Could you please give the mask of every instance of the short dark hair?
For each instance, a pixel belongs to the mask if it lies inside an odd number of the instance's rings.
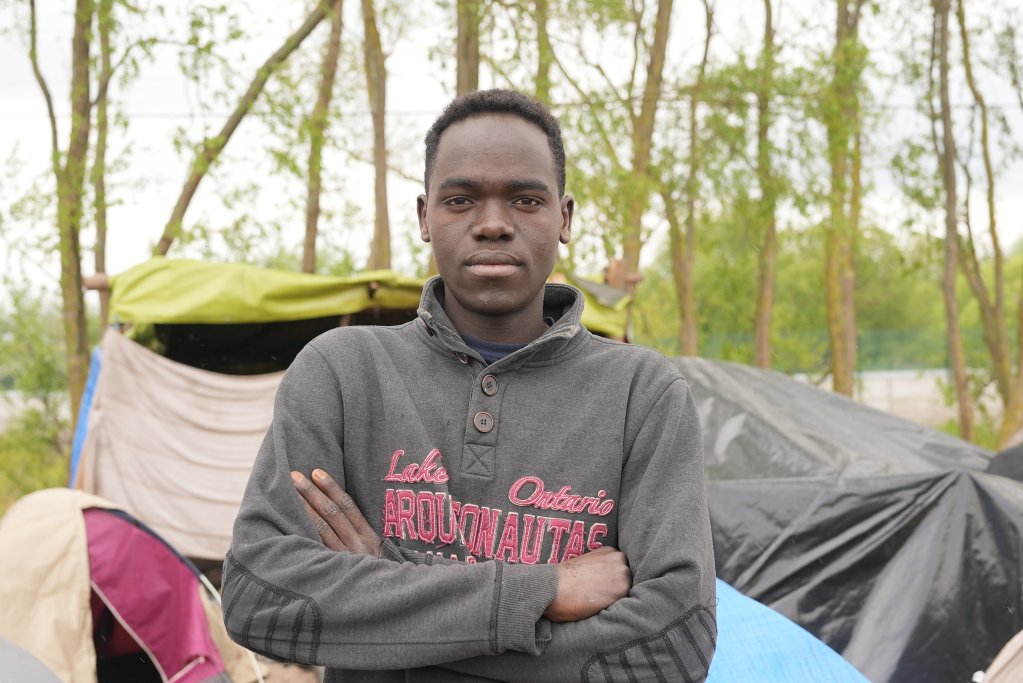
[[[463,95],[450,102],[428,131],[425,140],[425,164],[424,183],[425,191],[429,192],[429,181],[433,168],[441,135],[451,125],[477,115],[496,113],[505,113],[517,116],[537,126],[546,135],[553,160],[559,196],[564,195],[566,183],[565,155],[559,122],[545,105],[519,92],[503,89],[476,90]]]

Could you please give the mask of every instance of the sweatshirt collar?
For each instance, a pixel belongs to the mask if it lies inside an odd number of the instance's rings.
[[[543,315],[555,318],[555,323],[541,336],[521,349],[494,364],[511,369],[520,365],[527,360],[538,360],[553,357],[569,346],[584,328],[581,323],[584,299],[580,291],[570,285],[550,283],[545,286]],[[420,325],[433,341],[458,355],[474,358],[483,362],[479,355],[468,347],[450,321],[443,309],[444,285],[442,278],[438,276],[429,280],[424,287],[418,314]]]

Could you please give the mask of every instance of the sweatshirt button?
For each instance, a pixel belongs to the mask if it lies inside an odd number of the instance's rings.
[[[488,396],[494,396],[498,390],[498,383],[496,378],[492,375],[488,374],[482,378],[481,386],[484,393]]]
[[[488,433],[493,429],[494,423],[493,417],[488,412],[478,412],[474,417],[474,425],[477,430],[482,433]]]

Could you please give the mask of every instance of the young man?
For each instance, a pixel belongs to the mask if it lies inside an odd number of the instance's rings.
[[[417,200],[422,239],[431,244],[440,276],[426,283],[418,319],[398,327],[339,328],[312,341],[289,368],[278,393],[273,424],[259,454],[243,500],[224,574],[224,618],[233,639],[271,657],[328,666],[326,681],[698,681],[704,678],[715,646],[714,573],[698,417],[687,384],[674,366],[654,351],[597,338],[581,327],[582,295],[567,285],[546,285],[560,244],[570,240],[574,200],[565,193],[564,155],[558,123],[544,107],[517,93],[491,89],[453,101],[426,135],[426,193]]]

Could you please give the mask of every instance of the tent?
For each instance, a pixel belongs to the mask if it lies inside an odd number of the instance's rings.
[[[0,636],[12,645],[0,651],[0,672],[26,666],[26,654],[64,683],[119,681],[174,681],[178,683],[240,683],[258,678],[251,654],[229,641],[214,594],[203,584],[198,570],[150,530],[120,508],[100,498],[69,489],[51,489],[28,494],[11,507],[0,522]]]
[[[744,595],[719,578],[716,583],[718,636],[715,653],[708,674],[707,683],[868,683],[856,669],[833,650],[804,629],[774,610]]]
[[[874,682],[968,681],[974,671],[983,670],[1021,626],[1023,572],[1023,483],[985,472],[992,455],[988,451],[776,373],[733,364],[690,358],[676,360],[692,388],[704,428],[708,492],[718,576],[749,596],[782,613],[832,647]]]

